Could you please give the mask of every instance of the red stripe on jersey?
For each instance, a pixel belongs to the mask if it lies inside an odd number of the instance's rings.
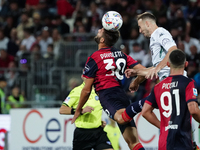
[[[160,133],[159,144],[158,149],[162,150],[166,150],[167,144],[168,130],[165,130],[165,129],[169,124],[169,123],[171,116],[167,117],[163,114],[165,114],[169,113],[169,110],[166,110],[163,108],[169,106],[169,101],[168,97],[165,96],[161,98],[161,95],[165,92],[170,92],[170,89],[168,85],[172,82],[172,77],[168,77],[154,87],[154,91],[157,104],[160,111],[161,124],[160,125]]]
[[[152,103],[149,101],[147,100],[144,102],[152,106]]]
[[[186,101],[186,102],[191,99],[196,99],[197,98],[195,94],[196,91],[197,93],[197,91],[194,84],[194,80],[192,80],[188,85],[185,91]]]

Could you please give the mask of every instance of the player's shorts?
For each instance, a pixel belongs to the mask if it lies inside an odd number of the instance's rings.
[[[93,148],[95,150],[109,149],[113,148],[110,141],[107,136],[107,134],[103,129],[101,126],[100,127],[92,129],[90,129],[76,128],[74,132],[73,146],[73,150],[91,150]]]
[[[100,101],[101,104],[104,110],[107,114],[108,116],[114,120],[114,116],[117,110],[125,108],[130,105],[130,102],[128,97],[125,92],[121,87],[117,86],[118,87],[114,87],[102,90],[98,92],[99,97]],[[123,133],[126,127],[130,126],[132,127],[136,127],[134,120],[132,120],[132,121],[124,125],[122,125],[118,124],[119,127],[122,133]]]
[[[114,114],[115,114],[117,110],[124,108],[126,108],[130,103],[129,99],[125,92],[121,87],[117,86],[118,87],[114,87],[107,89],[102,90],[98,92],[100,101],[102,106],[104,110],[110,118],[114,119]]]

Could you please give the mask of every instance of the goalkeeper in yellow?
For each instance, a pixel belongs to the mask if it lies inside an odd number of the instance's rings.
[[[93,89],[87,102],[83,107],[82,110],[82,115],[81,115],[77,118],[75,122],[76,128],[74,132],[73,143],[73,150],[91,150],[92,148],[95,150],[113,150],[111,143],[107,136],[106,132],[103,130],[103,126],[105,126],[102,122],[101,120],[102,116],[102,107],[99,101],[99,97],[98,97]],[[67,115],[73,115],[78,104],[81,91],[84,86],[84,82],[79,86],[74,88],[70,93],[62,104],[59,110],[60,114]],[[83,76],[82,79],[84,80]]]

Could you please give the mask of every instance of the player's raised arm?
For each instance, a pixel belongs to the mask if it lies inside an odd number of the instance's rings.
[[[92,89],[93,81],[94,83],[94,78],[87,78],[89,79],[85,79],[85,85],[81,92],[80,99],[77,107],[73,118],[72,119],[71,123],[73,124],[80,114],[81,114],[82,108],[87,101],[90,95]]]
[[[136,76],[146,76],[148,74],[149,70],[154,68],[156,67],[148,67],[150,68],[146,68],[140,69],[142,68],[138,69],[126,69],[125,72],[125,76],[128,78],[138,75]]]
[[[150,69],[146,75],[147,80],[148,78],[153,79],[153,78],[155,75],[157,79],[158,75],[158,72],[163,68],[166,66],[167,66],[167,62],[169,61],[169,56],[172,51],[177,49],[177,46],[173,46],[170,48],[169,49],[167,53],[163,59],[157,66]]]
[[[135,79],[130,83],[129,90],[132,92],[134,92],[138,90],[140,83],[141,83],[145,80],[145,76],[139,75],[135,78],[137,79]],[[147,68],[143,66],[144,65],[138,64],[134,66],[133,69],[131,69],[129,73],[133,75],[132,72],[133,74],[133,72],[139,70],[137,71],[142,70]],[[131,71],[132,73],[130,73]]]

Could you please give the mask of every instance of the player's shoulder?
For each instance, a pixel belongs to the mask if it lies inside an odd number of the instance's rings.
[[[159,27],[155,30],[155,34],[152,34],[159,39],[166,36],[170,36],[169,30],[168,32],[165,28],[161,27]]]
[[[176,81],[180,82],[178,83],[182,83],[189,84],[190,82],[194,82],[195,81],[191,78],[189,78],[183,75],[170,75],[170,76],[166,78],[157,84],[158,86],[164,84],[170,83]]]
[[[84,86],[84,81],[82,84],[72,89],[70,93],[79,92],[81,91]]]

